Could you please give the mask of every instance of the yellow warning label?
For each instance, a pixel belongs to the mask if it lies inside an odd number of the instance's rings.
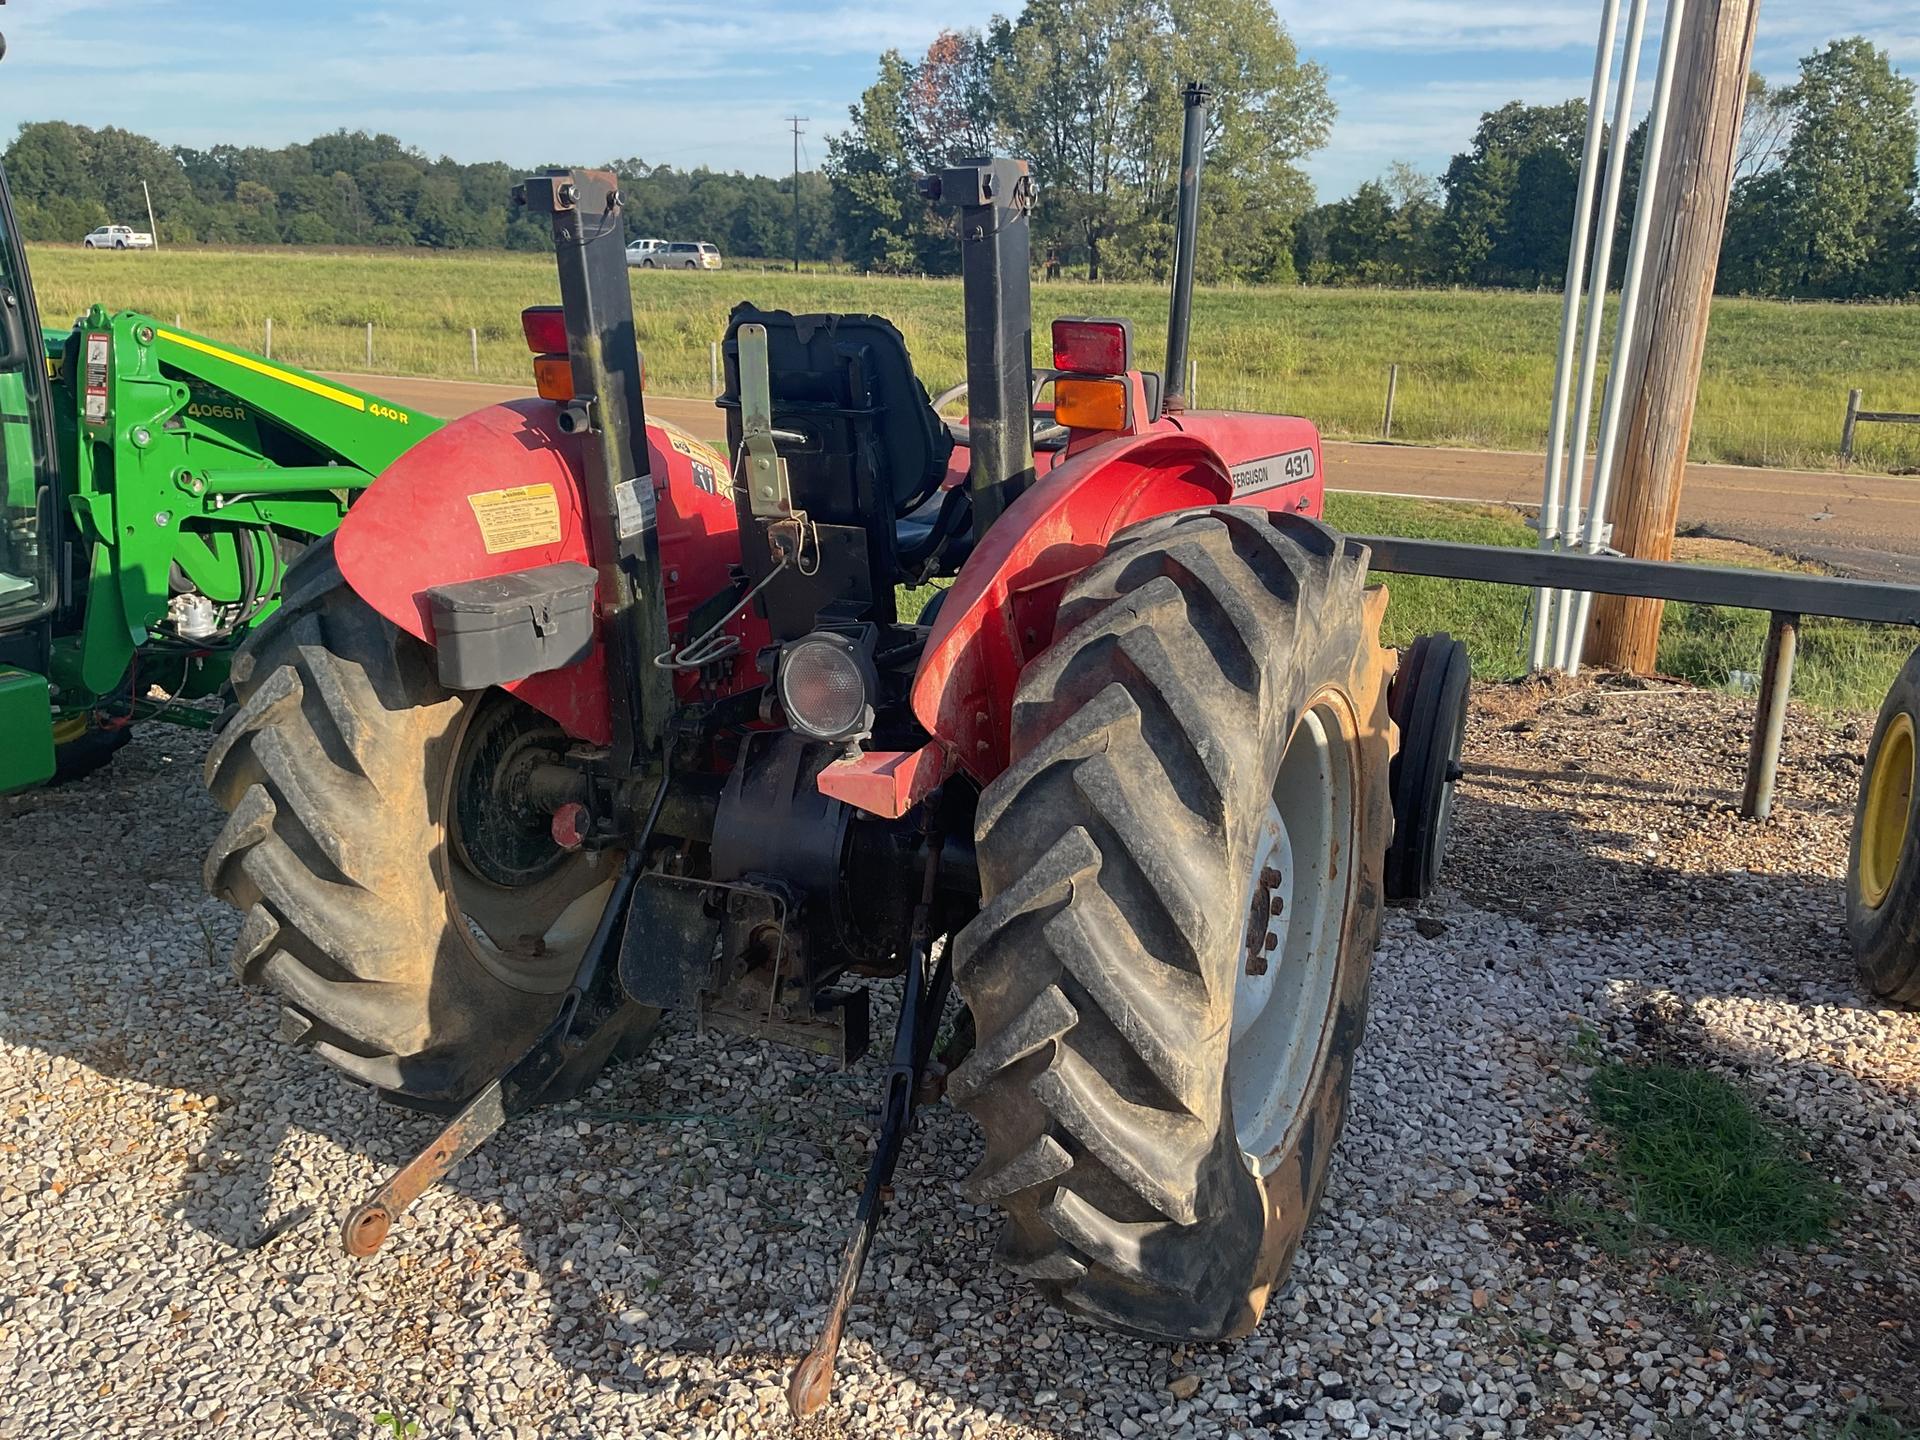
[[[666,432],[672,448],[688,458],[695,466],[695,478],[706,490],[715,491],[717,481],[719,486],[728,486],[730,479],[728,465],[721,455],[708,445],[665,424],[660,427]],[[710,473],[705,478],[700,475],[700,467],[705,467]]]
[[[476,493],[468,497],[480,529],[486,554],[495,554],[559,542],[562,537],[556,492],[551,484],[538,484]]]

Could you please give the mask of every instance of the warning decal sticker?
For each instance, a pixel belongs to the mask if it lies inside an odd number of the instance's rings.
[[[673,431],[663,424],[661,428],[665,430],[672,448],[690,460],[696,485],[710,493],[716,493],[721,478],[728,474],[727,464],[719,453],[704,443]]]
[[[468,498],[478,524],[486,553],[495,554],[561,542],[562,537],[556,492],[552,485],[545,483],[470,494]]]

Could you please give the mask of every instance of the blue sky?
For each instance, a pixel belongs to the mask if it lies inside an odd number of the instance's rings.
[[[284,143],[341,127],[386,130],[431,153],[525,164],[637,154],[650,161],[780,173],[791,158],[787,114],[807,115],[804,162],[817,163],[886,46],[918,54],[942,27],[978,24],[1017,0],[949,0],[943,5],[791,0],[470,0],[454,5],[334,0],[15,0],[0,11],[9,51],[0,66],[0,137],[25,120],[49,118],[125,126],[173,144]],[[1599,0],[1350,0],[1335,5],[1277,0],[1303,54],[1327,67],[1340,113],[1329,146],[1308,163],[1324,198],[1344,193],[1400,158],[1435,173],[1468,141],[1480,112],[1511,98],[1545,103],[1587,93]],[[1791,75],[1796,57],[1837,35],[1862,32],[1890,50],[1905,71],[1920,76],[1920,7],[1911,0],[1765,0],[1756,63],[1773,79]],[[1643,99],[1655,66],[1651,40],[1642,67]],[[1666,0],[1651,0],[1655,31]]]

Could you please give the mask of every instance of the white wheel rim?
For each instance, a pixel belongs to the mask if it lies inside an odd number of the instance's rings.
[[[1351,881],[1355,823],[1353,759],[1341,720],[1331,704],[1321,704],[1302,717],[1287,748],[1255,842],[1254,857],[1241,891],[1241,927],[1228,1065],[1228,1088],[1238,1143],[1252,1169],[1263,1176],[1277,1168],[1288,1151],[1314,1083],[1325,1035],[1333,1019],[1335,986]]]

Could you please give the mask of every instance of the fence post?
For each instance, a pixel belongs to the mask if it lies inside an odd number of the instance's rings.
[[[1191,357],[1188,362],[1188,381],[1185,398],[1188,408],[1196,408],[1197,378],[1197,359]]]
[[[366,325],[366,363],[370,372],[373,364],[373,333],[374,329],[373,322],[369,321]]]
[[[711,394],[716,397],[721,393],[720,372],[720,347],[718,341],[710,341],[710,384]]]
[[[470,327],[470,344],[472,356],[472,365],[473,373],[477,375],[480,370],[478,350],[477,327]]]
[[[272,341],[273,324],[272,317],[268,316],[265,321],[265,341],[263,355],[271,360],[273,352]]]
[[[1743,818],[1765,821],[1770,816],[1789,692],[1793,676],[1799,615],[1775,611],[1770,618],[1759,688],[1754,728],[1750,740],[1749,762],[1740,809]]]
[[[182,317],[180,313],[176,312],[174,316],[174,324],[177,329],[183,328]]]
[[[1862,390],[1854,387],[1849,392],[1840,445],[1840,454],[1843,464],[1850,463],[1853,457],[1855,431],[1862,400]]]
[[[1397,362],[1389,364],[1389,369],[1383,422],[1382,439],[1391,439],[1394,408],[1397,388],[1397,377],[1398,367]]]

